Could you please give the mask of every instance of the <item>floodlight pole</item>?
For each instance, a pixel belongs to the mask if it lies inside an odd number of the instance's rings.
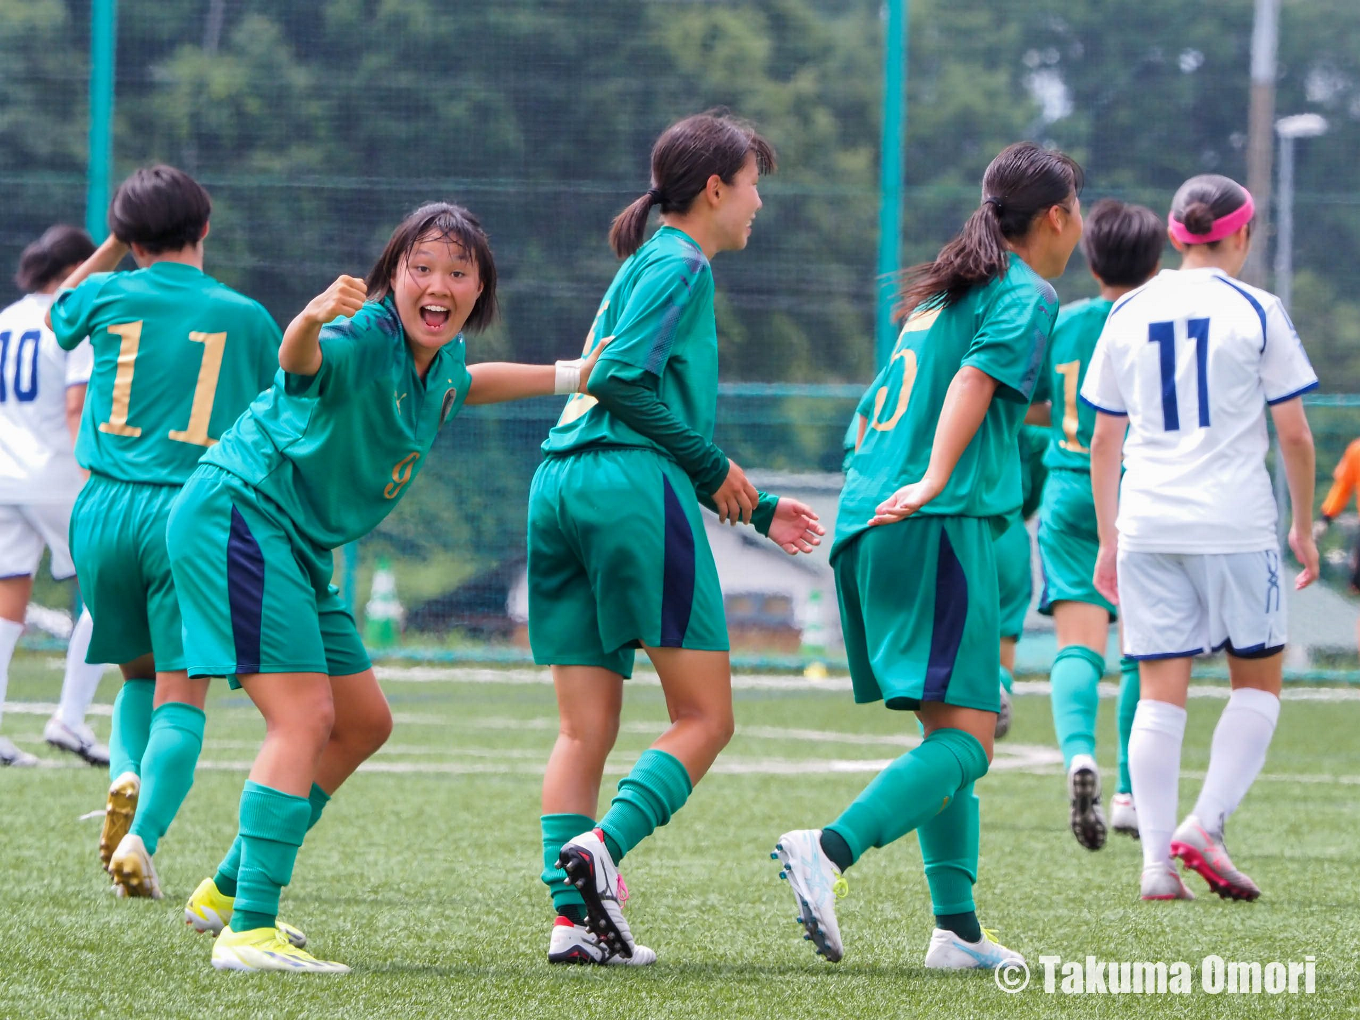
[[[880,367],[890,359],[896,336],[892,315],[900,263],[903,190],[903,152],[906,123],[906,82],[909,0],[884,0],[883,13],[885,19],[883,108],[881,132],[879,242],[877,270],[876,365]]]
[[[1266,251],[1270,235],[1270,197],[1274,140],[1274,121],[1280,0],[1256,0],[1251,47],[1251,85],[1248,129],[1247,186],[1253,196],[1256,210],[1255,241],[1242,274],[1244,281],[1256,286],[1265,286]]]
[[[86,223],[87,230],[97,243],[107,235],[107,212],[110,196],[116,43],[117,0],[93,0],[91,11],[91,31],[89,109],[90,113]]]

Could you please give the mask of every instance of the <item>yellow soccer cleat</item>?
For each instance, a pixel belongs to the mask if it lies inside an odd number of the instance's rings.
[[[120,842],[110,861],[110,869],[116,894],[121,897],[161,899],[162,895],[155,866],[140,837],[129,833]]]
[[[234,907],[234,898],[222,894],[215,883],[215,878],[209,877],[201,882],[187,903],[184,911],[185,923],[199,932],[217,936],[229,925]],[[308,939],[299,929],[279,921],[276,926],[280,934],[297,948],[304,948]]]
[[[343,964],[320,960],[289,942],[277,928],[260,928],[236,934],[229,926],[224,928],[214,943],[211,958],[213,967],[218,970],[301,972],[336,974],[349,973],[349,968]]]
[[[110,871],[111,860],[115,851],[130,829],[137,804],[140,788],[140,778],[136,773],[126,772],[115,779],[109,789],[99,847],[100,858],[105,871]]]

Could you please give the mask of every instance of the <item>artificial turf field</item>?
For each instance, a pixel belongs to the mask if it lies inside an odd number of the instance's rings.
[[[201,767],[193,791],[156,857],[166,899],[120,901],[111,896],[95,855],[99,821],[78,818],[102,805],[107,776],[86,766],[0,771],[0,1017],[684,1017],[834,1017],[1345,1016],[1360,1012],[1360,852],[1356,847],[1360,692],[1301,692],[1330,700],[1287,700],[1266,770],[1229,828],[1230,849],[1265,892],[1256,904],[1221,902],[1193,875],[1194,903],[1144,904],[1137,900],[1138,846],[1117,835],[1095,855],[1079,847],[1067,829],[1067,807],[1046,696],[1017,696],[1015,725],[982,783],[983,843],[977,898],[981,922],[1029,959],[1035,980],[1018,995],[1000,992],[991,973],[937,974],[921,967],[932,919],[916,841],[911,836],[855,865],[839,913],[847,958],[827,964],[801,938],[793,901],[767,852],[781,831],[829,822],[883,763],[916,741],[914,720],[874,707],[855,707],[841,680],[738,677],[736,738],[682,813],[624,861],[633,931],[661,957],[653,968],[555,968],[545,962],[550,909],[539,881],[538,782],[556,728],[553,695],[539,671],[393,669],[383,673],[398,725],[390,744],[338,794],[301,852],[281,916],[306,930],[316,953],[351,965],[350,976],[218,974],[208,965],[210,942],[182,924],[182,901],[215,865],[234,834],[239,789],[264,727],[244,696],[215,683]],[[1048,995],[1041,989],[1040,954],[1119,961],[1188,961],[1196,971],[1191,995]],[[1315,995],[1210,995],[1200,987],[1200,961],[1211,952],[1232,961],[1317,961]],[[12,669],[4,733],[53,764],[61,761],[37,736],[59,688],[58,660],[21,653]],[[624,724],[606,789],[665,725],[662,692],[644,673],[628,688]],[[1222,698],[1191,701],[1181,811],[1192,805]],[[1113,700],[1101,706],[1100,759],[1113,792]],[[92,723],[106,737],[114,683],[106,677]]]

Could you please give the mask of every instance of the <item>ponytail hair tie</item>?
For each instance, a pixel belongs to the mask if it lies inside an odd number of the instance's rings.
[[[662,204],[662,192],[657,188],[651,188],[646,192],[646,196],[649,200],[651,204]]]
[[[999,198],[994,196],[990,196],[984,199],[984,205],[990,205],[994,206],[999,214],[1002,212],[1002,200]]]

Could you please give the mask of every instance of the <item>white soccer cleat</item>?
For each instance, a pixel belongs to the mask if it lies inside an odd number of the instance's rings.
[[[146,849],[141,837],[128,833],[120,842],[111,859],[110,870],[117,895],[123,897],[161,899],[162,893],[152,858]]]
[[[1141,899],[1145,901],[1194,900],[1195,896],[1184,883],[1174,866],[1168,863],[1148,866],[1144,868],[1141,878]]]
[[[1023,965],[1025,961],[1022,955],[1001,945],[989,930],[983,929],[982,937],[976,942],[967,942],[955,933],[941,928],[935,928],[932,934],[925,958],[925,968],[948,970],[979,969],[994,970],[998,967],[1007,964]]]
[[[554,922],[551,933],[548,960],[552,964],[609,965],[621,965],[644,966],[656,962],[656,953],[648,947],[634,944],[632,957],[625,957],[610,950],[608,946],[586,926],[574,924],[569,918],[558,916]]]
[[[109,762],[109,752],[106,746],[97,742],[93,731],[88,725],[82,724],[76,728],[69,727],[61,719],[54,715],[47,723],[44,730],[44,739],[50,746],[76,755],[91,765],[107,766]]]
[[[1109,822],[1113,831],[1130,836],[1136,840],[1140,839],[1138,828],[1137,812],[1131,793],[1118,793],[1113,797]]]
[[[812,942],[816,953],[823,956],[830,962],[839,962],[843,956],[843,947],[835,911],[835,901],[848,893],[848,884],[832,861],[827,857],[820,844],[821,830],[792,830],[781,836],[771,857],[782,862],[781,878],[787,879],[798,906],[798,921],[805,929],[804,938]]]
[[[1011,693],[1006,690],[1005,685],[1000,685],[1000,706],[995,725],[994,739],[1002,739],[1007,735],[1012,724],[1013,716],[1013,706]]]
[[[1199,874],[1221,898],[1252,901],[1259,897],[1261,891],[1253,880],[1234,866],[1223,843],[1221,834],[1212,834],[1191,814],[1181,824],[1172,836],[1171,855],[1181,860],[1185,866]]]
[[[623,915],[618,871],[604,841],[602,830],[594,829],[573,839],[562,847],[557,865],[565,871],[568,879],[580,892],[587,911],[587,926],[611,952],[627,959],[632,957],[636,948],[629,926]]]
[[[0,766],[19,767],[33,767],[37,765],[39,760],[36,756],[17,747],[8,738],[0,737]]]
[[[1070,827],[1077,840],[1083,847],[1093,851],[1101,849],[1106,842],[1107,828],[1100,801],[1101,789],[1101,779],[1094,760],[1088,754],[1074,756],[1067,778],[1067,783],[1070,800]]]

